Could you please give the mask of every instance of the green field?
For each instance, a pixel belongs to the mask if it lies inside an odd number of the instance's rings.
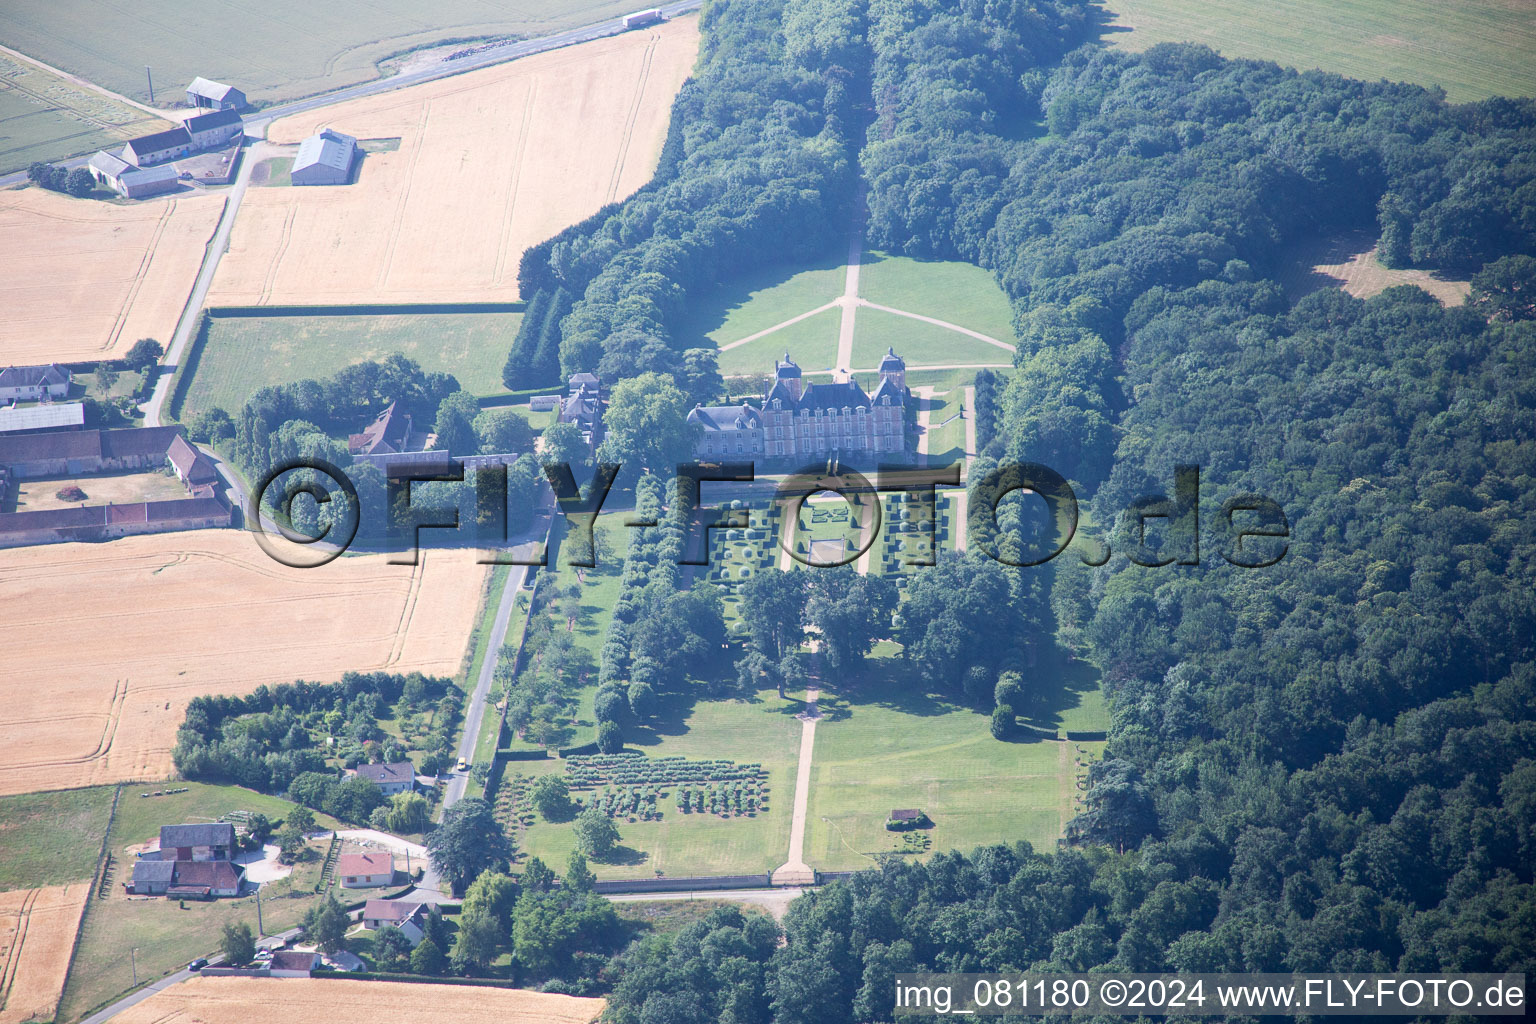
[[[787,351],[793,360],[807,373],[832,369],[836,359],[841,311],[835,308],[821,312],[719,355],[719,368],[723,376],[747,375],[768,377],[772,375],[776,363]]]
[[[690,314],[676,327],[675,334],[681,347],[731,343],[826,304],[843,294],[846,267],[840,250],[835,256],[831,255],[807,265],[778,265],[742,275],[690,304]]]
[[[433,44],[476,38],[548,34],[634,10],[629,0],[583,0],[578,4],[555,0],[441,0],[428,11],[412,0],[344,0],[320,6],[301,0],[272,0],[259,4],[224,4],[215,9],[192,11],[173,0],[150,0],[134,5],[108,5],[90,0],[51,0],[47,3],[11,3],[0,7],[0,41],[38,59],[140,101],[149,99],[144,65],[151,65],[158,104],[180,104],[185,86],[197,75],[239,86],[253,102],[270,102],[308,95],[379,77],[378,64],[393,55]]]
[[[206,341],[189,369],[194,375],[178,413],[184,421],[215,405],[235,415],[254,391],[264,386],[328,377],[346,365],[399,352],[419,363],[425,370],[452,373],[464,389],[481,396],[502,392],[501,372],[522,313],[485,312],[412,314],[243,317],[213,317]]]
[[[101,840],[106,831],[114,786],[88,788],[0,797],[0,891],[54,885],[91,878],[95,871]]]
[[[680,694],[667,694],[659,713],[648,725],[626,729],[626,749],[639,750],[650,756],[682,755],[691,759],[723,759],[760,762],[768,773],[769,811],[750,816],[722,818],[706,813],[681,813],[673,803],[674,787],[664,787],[661,821],[618,821],[622,848],[615,862],[592,865],[600,878],[654,877],[658,873],[675,876],[768,872],[783,862],[787,851],[795,771],[801,727],[794,715],[803,707],[802,701],[781,698],[772,689],[758,692],[751,700],[696,700]],[[522,849],[561,870],[574,846],[573,825],[546,823],[542,818],[522,836]],[[529,770],[527,763],[512,762],[508,771]]]
[[[1134,29],[1128,32],[1112,30],[1104,37],[1118,46],[1139,51],[1159,42],[1188,40],[1205,43],[1227,56],[1271,60],[1301,69],[1318,68],[1365,80],[1390,79],[1444,87],[1452,101],[1465,102],[1493,95],[1536,96],[1536,23],[1530,4],[1519,0],[1106,0],[1115,25]]]
[[[859,309],[855,323],[853,361],[855,368],[866,370],[875,369],[890,347],[903,359],[909,368],[926,365],[1011,365],[1013,356],[1011,351],[958,332],[930,323],[867,307]],[[1011,333],[999,339],[1011,343]]]
[[[965,456],[966,422],[959,415],[964,405],[964,392],[958,389],[929,397],[927,449],[930,465],[943,465],[963,461]]]
[[[243,920],[257,926],[254,897],[206,902],[126,898],[121,885],[130,876],[133,857],[124,848],[156,838],[162,824],[216,820],[233,811],[259,812],[278,822],[294,805],[286,800],[233,786],[219,786],[188,782],[185,793],[162,796],[141,796],[156,789],[144,784],[124,785],[110,832],[109,849],[115,860],[109,872],[110,896],[88,900],[77,949],[57,1018],[62,1021],[78,1019],[134,985],[135,965],[140,983],[174,971],[195,957],[217,949],[223,924]],[[296,925],[313,902],[326,842],[313,843],[317,856],[296,865],[290,877],[262,886],[262,920],[268,934]],[[316,814],[318,827],[329,828],[339,824],[325,815]]]
[[[882,305],[940,319],[1009,343],[1013,343],[1012,310],[1008,298],[997,284],[991,272],[975,265],[957,261],[920,260],[870,251],[861,260],[859,293],[861,298]],[[875,366],[855,359],[858,366]]]
[[[168,123],[121,102],[88,89],[27,62],[0,53],[0,173],[26,168],[33,160],[56,161],[122,143],[129,138],[170,127]],[[0,10],[0,25],[10,12]],[[0,31],[0,41],[12,41]]]

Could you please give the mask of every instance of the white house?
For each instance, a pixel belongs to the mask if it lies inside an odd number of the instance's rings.
[[[342,888],[362,888],[386,886],[394,880],[394,860],[390,853],[376,853],[344,854],[338,860],[337,872]]]
[[[11,366],[0,370],[0,401],[14,400],[29,401],[67,397],[72,381],[70,372],[57,364],[28,366]]]

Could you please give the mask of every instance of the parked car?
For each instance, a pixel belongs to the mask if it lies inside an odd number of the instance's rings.
[[[207,959],[199,957],[190,962],[188,966],[188,970],[196,972],[199,971],[208,964]]]

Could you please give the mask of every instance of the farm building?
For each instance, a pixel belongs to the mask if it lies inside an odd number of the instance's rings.
[[[92,157],[88,164],[88,168],[95,179],[126,198],[145,198],[174,190],[179,184],[179,177],[174,167],[166,166],[141,168],[111,153],[100,151]]]
[[[145,167],[173,160],[189,155],[193,150],[192,137],[184,126],[174,128],[133,139],[126,143],[122,151],[122,159],[138,167]]]
[[[84,422],[84,404],[77,403],[52,403],[23,407],[10,407],[0,408],[0,434],[11,434],[82,429]]]
[[[342,133],[327,129],[305,139],[301,144],[290,171],[290,180],[292,185],[342,185],[348,183],[356,153],[356,139]]]
[[[0,401],[32,401],[47,398],[60,398],[67,397],[72,381],[70,372],[57,364],[32,366],[10,366],[0,370]]]
[[[357,767],[355,776],[374,783],[384,795],[391,796],[400,793],[414,791],[416,773],[414,765],[409,761],[386,764],[364,764]]]
[[[529,401],[530,412],[538,412],[551,411],[559,407],[560,399],[559,394],[532,396]]]
[[[240,115],[231,109],[223,109],[190,117],[183,124],[190,138],[192,151],[197,151],[209,149],[243,136],[243,121]]]
[[[394,879],[394,860],[390,853],[363,853],[359,854],[344,854],[338,859],[337,872],[342,888],[363,888],[389,885]]]
[[[229,861],[158,860],[143,858],[135,863],[131,881],[126,884],[127,892],[136,895],[163,895],[171,897],[205,898],[223,896],[238,896],[243,883],[243,868]]]
[[[0,548],[52,543],[99,541],[134,535],[229,527],[233,525],[232,510],[221,498],[210,496],[175,500],[86,506],[0,514]]]
[[[187,105],[198,108],[206,108],[216,110],[236,110],[247,106],[247,99],[242,91],[234,87],[197,76],[185,90]]]
[[[177,476],[189,489],[208,484],[216,484],[219,480],[219,476],[212,461],[179,434],[171,443],[167,451],[167,458]]]
[[[162,826],[160,833],[160,851],[162,860],[179,860],[198,861],[231,860],[236,846],[235,826],[226,822],[204,824],[183,824]]]
[[[412,429],[412,419],[409,413],[399,408],[397,403],[391,403],[374,421],[359,434],[350,435],[348,441],[349,453],[353,455],[383,455],[403,452],[406,448]]]
[[[0,437],[0,464],[8,467],[17,478],[32,478],[46,476],[69,476],[93,473],[161,468],[165,464],[169,447],[180,434],[180,427],[148,427],[101,430],[67,431],[30,435]]]

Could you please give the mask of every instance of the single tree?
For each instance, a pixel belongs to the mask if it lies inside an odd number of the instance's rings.
[[[543,892],[548,891],[553,887],[555,876],[552,870],[539,858],[535,856],[530,859],[518,881],[522,890],[526,892]]]
[[[531,799],[537,811],[548,820],[554,822],[570,820],[572,807],[568,785],[563,776],[552,774],[546,774],[539,777],[531,788]]]
[[[514,849],[501,826],[495,819],[490,805],[480,797],[469,797],[455,804],[444,812],[440,826],[427,837],[426,843],[433,868],[449,883],[455,893],[462,893],[469,882],[486,870],[505,870]]]
[[[611,721],[606,721],[599,724],[597,739],[598,748],[603,753],[610,754],[622,751],[624,742],[622,730],[618,723]]]
[[[156,339],[146,337],[138,340],[128,351],[123,360],[126,366],[134,371],[147,372],[155,367],[164,353],[163,347]],[[227,413],[224,419],[228,419]]]
[[[600,461],[660,470],[669,468],[692,455],[694,429],[686,422],[692,404],[670,375],[649,372],[617,382],[612,389],[604,421],[607,434],[599,453]]]
[[[109,393],[119,378],[119,373],[110,363],[103,361],[96,364],[94,376],[97,386],[103,394]]]
[[[994,691],[994,699],[997,706],[1006,708],[1015,714],[1023,714],[1026,710],[1028,696],[1021,673],[1010,669],[999,676]]]
[[[534,433],[527,419],[519,413],[509,410],[487,410],[479,413],[474,419],[473,427],[480,440],[480,450],[482,454],[500,454],[529,452],[533,450]]]
[[[565,888],[573,892],[583,893],[592,891],[596,881],[595,875],[588,866],[587,859],[580,850],[573,850],[569,858],[565,879]]]
[[[517,884],[508,874],[495,871],[485,871],[467,888],[462,905],[462,912],[466,916],[472,912],[487,914],[503,931],[510,926],[510,916],[516,897]]]
[[[460,917],[459,927],[451,958],[454,969],[464,974],[482,970],[495,959],[502,940],[503,932],[491,915],[483,910],[466,910]]]
[[[85,198],[93,192],[96,186],[95,178],[86,167],[77,167],[70,171],[66,177],[64,190],[70,195],[79,198]]]
[[[1000,705],[993,709],[990,721],[990,730],[993,737],[1000,740],[1006,739],[1013,734],[1015,724],[1015,716],[1009,708]]]
[[[374,958],[379,968],[385,971],[401,971],[410,967],[412,949],[409,937],[398,927],[386,924],[375,933],[374,942]]]
[[[254,931],[247,922],[242,921],[237,923],[226,923],[222,928],[221,951],[227,964],[234,966],[241,966],[251,961],[256,951]]]
[[[431,937],[423,939],[410,954],[410,966],[413,973],[421,975],[435,976],[441,974],[446,966],[446,959],[440,948]]]
[[[777,661],[802,644],[804,636],[804,614],[808,598],[807,585],[808,573],[771,569],[752,576],[741,588],[741,616],[755,648],[770,660]]]
[[[399,834],[418,834],[424,832],[430,819],[430,807],[424,796],[414,793],[400,793],[393,798],[388,813],[389,823],[389,831]]]
[[[346,912],[333,895],[328,895],[324,902],[312,908],[306,916],[305,925],[307,935],[324,953],[333,953],[345,949],[345,934],[350,923]]]
[[[589,805],[576,819],[575,830],[578,848],[593,859],[600,861],[609,856],[620,841],[620,834],[612,819],[594,804]]]
[[[480,439],[475,430],[474,422],[479,413],[478,404],[473,395],[462,390],[446,396],[439,404],[434,426],[436,436],[435,449],[465,455],[480,451]]]
[[[573,423],[554,423],[545,429],[538,443],[538,460],[541,465],[566,464],[574,469],[591,463],[591,451],[579,428]]]

